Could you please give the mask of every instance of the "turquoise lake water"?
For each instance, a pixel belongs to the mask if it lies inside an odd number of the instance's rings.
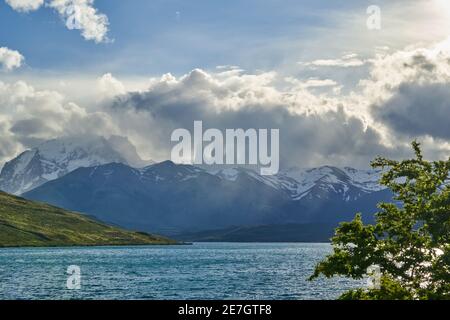
[[[347,289],[357,287],[364,283],[344,279],[321,279],[313,282],[307,281],[313,270],[315,264],[332,251],[329,244],[268,243],[254,244],[232,243],[196,243],[190,246],[102,247],[80,248],[42,248],[0,249],[0,299],[247,299],[334,299]],[[81,271],[81,288],[77,290],[67,290],[67,268],[71,265],[79,266]]]

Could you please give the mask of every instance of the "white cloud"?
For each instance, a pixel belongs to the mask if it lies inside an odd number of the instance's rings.
[[[295,84],[296,85],[301,88],[312,88],[331,87],[335,87],[339,84],[335,81],[330,79],[326,79],[310,78],[304,81],[301,81],[297,79],[291,77],[287,77],[285,80],[289,83]]]
[[[355,67],[360,67],[365,65],[367,62],[363,60],[358,57],[358,55],[354,54],[348,54],[341,57],[343,58],[337,59],[321,59],[315,60],[311,62],[299,62],[300,65],[318,67],[340,67],[344,68]]]
[[[116,96],[118,96],[126,93],[125,87],[123,83],[114,77],[111,73],[106,73],[108,74],[105,74],[97,80],[97,88],[102,100],[103,99],[113,98]]]
[[[12,83],[5,83],[0,81],[0,146],[8,146],[0,154],[0,163],[10,159],[25,148],[31,147],[42,141],[65,135],[90,134],[102,134],[108,136],[114,134],[115,129],[109,116],[105,113],[88,110],[66,99],[62,94],[56,91],[38,90],[23,81],[19,81]]]
[[[436,145],[446,143],[450,136],[450,130],[446,120],[446,115],[450,114],[450,108],[448,88],[450,87],[450,39],[428,48],[410,48],[396,52],[390,55],[381,55],[374,59],[371,71],[370,78],[360,82],[364,89],[364,96],[371,102],[369,111],[376,121],[391,131],[390,135],[395,139],[404,134],[408,139],[421,138],[429,138],[436,140]]]
[[[38,9],[44,4],[44,0],[5,0],[7,4],[11,6],[14,10],[21,12],[25,12],[34,11]]]
[[[367,105],[380,105],[395,95],[403,85],[407,84],[420,85],[443,84],[450,84],[450,39],[444,41],[429,47],[411,47],[397,51],[391,54],[381,54],[372,59],[369,77],[360,81],[360,86],[363,90],[362,96],[370,103]]]
[[[17,51],[9,49],[5,47],[0,47],[0,65],[4,70],[9,71],[10,71],[21,66],[24,60],[24,57]]]
[[[99,13],[97,9],[94,6],[94,0],[45,0],[46,6],[54,9],[64,21],[67,28],[71,30],[80,30],[83,37],[87,40],[91,40],[97,43],[106,42],[110,41],[107,36],[109,23],[108,18],[105,14]],[[6,0],[6,3],[10,5],[14,10],[21,12],[28,12],[37,10],[44,4],[44,0]]]
[[[94,0],[50,0],[49,7],[54,8],[66,22],[66,26],[70,29],[76,29],[81,31],[83,37],[87,40],[92,40],[98,43],[109,41],[107,35],[109,22],[107,16],[99,12],[94,6]]]

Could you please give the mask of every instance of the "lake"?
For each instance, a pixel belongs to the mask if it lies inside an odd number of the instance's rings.
[[[52,248],[18,248],[0,249],[0,299],[248,299],[274,299],[279,300],[302,299],[334,299],[347,289],[364,285],[363,281],[357,282],[345,279],[321,279],[311,282],[307,280],[313,271],[315,264],[331,252],[331,246],[327,244],[281,243],[196,243],[190,246],[102,247]],[[81,288],[77,290],[68,290],[66,285],[68,277],[67,268],[71,265],[79,266],[81,271]]]

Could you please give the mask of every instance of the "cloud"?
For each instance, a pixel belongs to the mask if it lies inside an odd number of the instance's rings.
[[[15,10],[21,12],[25,12],[34,11],[38,9],[44,4],[44,0],[5,0],[8,5]]]
[[[48,4],[48,6],[56,10],[59,14],[66,22],[66,26],[70,29],[76,29],[81,31],[83,37],[87,40],[92,40],[98,43],[110,41],[107,36],[109,22],[107,16],[99,12],[94,6],[94,0],[51,0]]]
[[[311,88],[330,87],[334,87],[339,85],[336,81],[330,79],[326,79],[310,78],[305,81],[301,81],[297,79],[290,77],[285,78],[285,80],[290,83],[295,84],[299,87],[304,88]]]
[[[46,0],[45,5],[50,8],[54,9],[64,21],[67,28],[71,30],[80,30],[84,39],[93,41],[97,43],[107,42],[110,41],[107,36],[109,23],[108,17],[104,14],[98,12],[98,11],[94,6],[94,0]],[[10,5],[14,10],[21,12],[28,12],[37,10],[44,5],[44,0],[6,0],[6,3]]]
[[[106,73],[108,74],[105,74],[101,77],[97,79],[97,83],[98,91],[102,99],[115,98],[113,97],[118,96],[126,93],[125,87],[123,83],[121,82],[110,73]]]
[[[281,162],[283,167],[296,166],[308,167],[331,163],[342,165],[366,166],[375,154],[395,154],[403,151],[402,148],[391,149],[383,145],[379,133],[373,128],[367,127],[362,120],[349,114],[333,100],[323,96],[313,95],[303,88],[301,83],[287,84],[293,86],[289,89],[276,89],[277,75],[272,73],[264,73],[257,75],[235,74],[224,77],[220,74],[210,73],[197,69],[186,75],[177,78],[169,74],[154,80],[147,91],[130,93],[117,98],[111,107],[111,116],[115,120],[123,135],[129,136],[141,150],[147,148],[153,151],[152,158],[165,159],[169,157],[171,148],[170,137],[172,130],[179,128],[192,129],[194,120],[202,120],[205,128],[217,128],[221,130],[232,128],[280,129]]]
[[[32,147],[43,141],[62,136],[84,134],[98,134],[108,136],[115,133],[115,128],[107,114],[100,112],[90,111],[81,107],[74,103],[66,100],[63,95],[55,91],[37,90],[25,82],[5,83],[0,81],[0,130],[1,134],[0,143],[5,148],[0,155],[0,163],[10,159],[23,149]]]
[[[446,121],[450,112],[450,94],[448,90],[450,86],[450,41],[447,40],[429,48],[411,48],[399,51],[389,55],[381,56],[374,60],[370,78],[361,82],[364,89],[364,95],[370,102],[369,111],[377,123],[386,127],[390,132],[392,140],[402,137],[409,139],[427,137],[440,140],[436,144],[441,144],[450,139],[450,128]]]
[[[9,71],[13,70],[13,69],[21,67],[22,64],[24,60],[24,57],[17,51],[9,49],[5,47],[0,47],[0,65],[4,70]]]
[[[108,137],[114,135],[127,137],[136,147],[141,157],[164,161],[169,158],[172,144],[170,138],[172,131],[178,128],[191,129],[195,120],[202,120],[205,128],[231,129],[270,128],[280,129],[281,167],[299,166],[310,167],[328,164],[344,166],[366,167],[375,156],[380,155],[395,158],[410,157],[409,142],[416,137],[426,142],[427,157],[444,158],[450,154],[450,131],[446,121],[450,109],[448,88],[450,84],[450,40],[428,48],[411,47],[391,53],[379,53],[366,62],[367,71],[357,85],[349,91],[339,92],[342,84],[333,73],[316,75],[308,72],[293,77],[273,71],[267,72],[249,73],[237,67],[223,67],[209,71],[197,69],[180,76],[169,74],[144,80],[140,85],[134,85],[135,78],[118,80],[109,72],[98,78],[78,79],[84,85],[82,92],[89,91],[91,96],[79,104],[76,96],[67,97],[75,82],[67,80],[68,86],[58,90],[68,90],[65,94],[52,90],[38,90],[25,82],[0,83],[0,145],[4,145],[3,157],[45,139],[63,135],[98,134]],[[354,59],[350,54],[345,59]],[[137,91],[126,91],[132,87]]]
[[[407,135],[408,137],[429,136],[446,140],[450,140],[450,129],[448,120],[450,113],[450,94],[449,90],[450,82],[443,84],[428,84],[424,85],[416,84],[402,84],[395,95],[381,106],[374,108],[374,114],[377,120],[382,122],[398,133]]]
[[[408,144],[415,138],[426,142],[427,155],[435,159],[447,158],[450,154],[450,128],[446,122],[450,109],[450,39],[429,47],[411,47],[391,53],[387,52],[377,53],[373,58],[364,60],[367,70],[366,77],[360,80],[357,86],[347,93],[340,92],[341,84],[335,80],[314,77],[303,80],[291,77],[281,77],[275,72],[248,75],[242,70],[215,73],[197,69],[181,77],[175,77],[169,74],[153,81],[146,91],[124,94],[116,100],[112,108],[114,118],[120,118],[119,123],[121,130],[132,122],[134,127],[125,129],[138,143],[140,150],[147,144],[159,159],[167,157],[170,132],[176,128],[191,128],[194,120],[203,120],[205,126],[222,129],[229,128],[280,128],[282,166],[316,166],[322,164],[365,166],[377,155],[401,158],[410,156]],[[338,60],[351,61],[357,56],[350,54]]]
[[[304,85],[305,88],[324,87],[335,86],[337,85],[337,82],[333,80],[329,79],[325,79],[323,80],[321,79],[309,78]]]
[[[342,68],[357,67],[365,66],[366,62],[358,57],[358,55],[354,54],[348,54],[339,59],[321,59],[315,60],[311,62],[299,62],[300,65],[318,67],[340,67]]]
[[[11,159],[11,157],[17,155],[21,150],[21,146],[16,143],[17,142],[12,139],[11,138],[11,134],[9,131],[5,122],[0,121],[0,166],[6,161]]]
[[[379,55],[375,58],[371,60],[372,66],[369,79],[361,81],[361,85],[378,95],[386,96],[386,94],[393,93],[404,83],[415,83],[419,84],[444,83],[450,81],[450,39],[449,39],[428,48],[409,48],[397,51],[395,53],[384,55]]]

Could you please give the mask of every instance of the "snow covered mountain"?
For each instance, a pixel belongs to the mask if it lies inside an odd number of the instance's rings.
[[[206,170],[191,166],[170,166],[167,161],[165,166],[145,166],[151,164],[140,159],[134,147],[126,138],[114,136],[108,139],[97,136],[77,136],[79,137],[61,138],[48,141],[35,148],[24,152],[14,159],[5,164],[0,174],[0,190],[15,194],[22,194],[43,184],[61,177],[81,167],[92,167],[110,163],[123,163],[135,168],[145,168],[147,178],[152,174],[154,179],[165,179],[174,174],[182,175],[181,179],[194,179],[200,174],[210,174],[226,181],[237,183],[244,178],[256,181],[276,190],[282,192],[294,201],[305,199],[313,200],[318,199],[326,200],[338,198],[345,201],[355,201],[363,196],[383,189],[378,183],[380,172],[373,170],[359,170],[351,168],[340,168],[328,166],[310,169],[293,168],[285,170],[274,176],[261,176],[254,170],[239,167],[216,170]],[[155,172],[155,168],[160,168],[165,167],[164,172]]]
[[[283,191],[293,200],[310,199],[308,200],[319,199],[323,200],[338,197],[345,201],[354,201],[365,195],[386,189],[378,183],[380,178],[381,172],[377,170],[360,170],[348,167],[344,168],[340,168],[329,166],[318,167],[320,168],[306,169],[292,168],[281,172],[274,176],[261,176],[254,171],[241,168],[229,168],[209,172],[223,179],[230,181],[236,181],[243,176],[247,176],[257,180],[275,189]]]
[[[272,177],[262,176],[255,171],[243,168],[233,168],[211,171],[189,165],[177,165],[169,160],[139,169],[123,164],[113,163],[86,168],[80,168],[62,177],[44,184],[24,194],[26,198],[45,202],[71,210],[91,214],[101,220],[129,228],[162,233],[168,235],[177,232],[226,228],[234,226],[251,226],[277,224],[297,224],[314,223],[334,225],[341,221],[350,221],[357,212],[362,212],[365,220],[370,221],[377,210],[377,202],[386,201],[391,197],[389,190],[384,190],[375,183],[379,173],[374,171],[361,171],[347,168],[323,167],[311,170],[291,169]]]
[[[45,142],[35,148],[26,151],[4,165],[0,174],[0,190],[13,194],[18,195],[37,187],[47,182],[58,178],[81,167],[90,167],[110,163],[122,163],[136,166],[143,163],[137,154],[136,151],[126,138],[112,136],[109,140],[99,136],[76,136],[56,139]]]

